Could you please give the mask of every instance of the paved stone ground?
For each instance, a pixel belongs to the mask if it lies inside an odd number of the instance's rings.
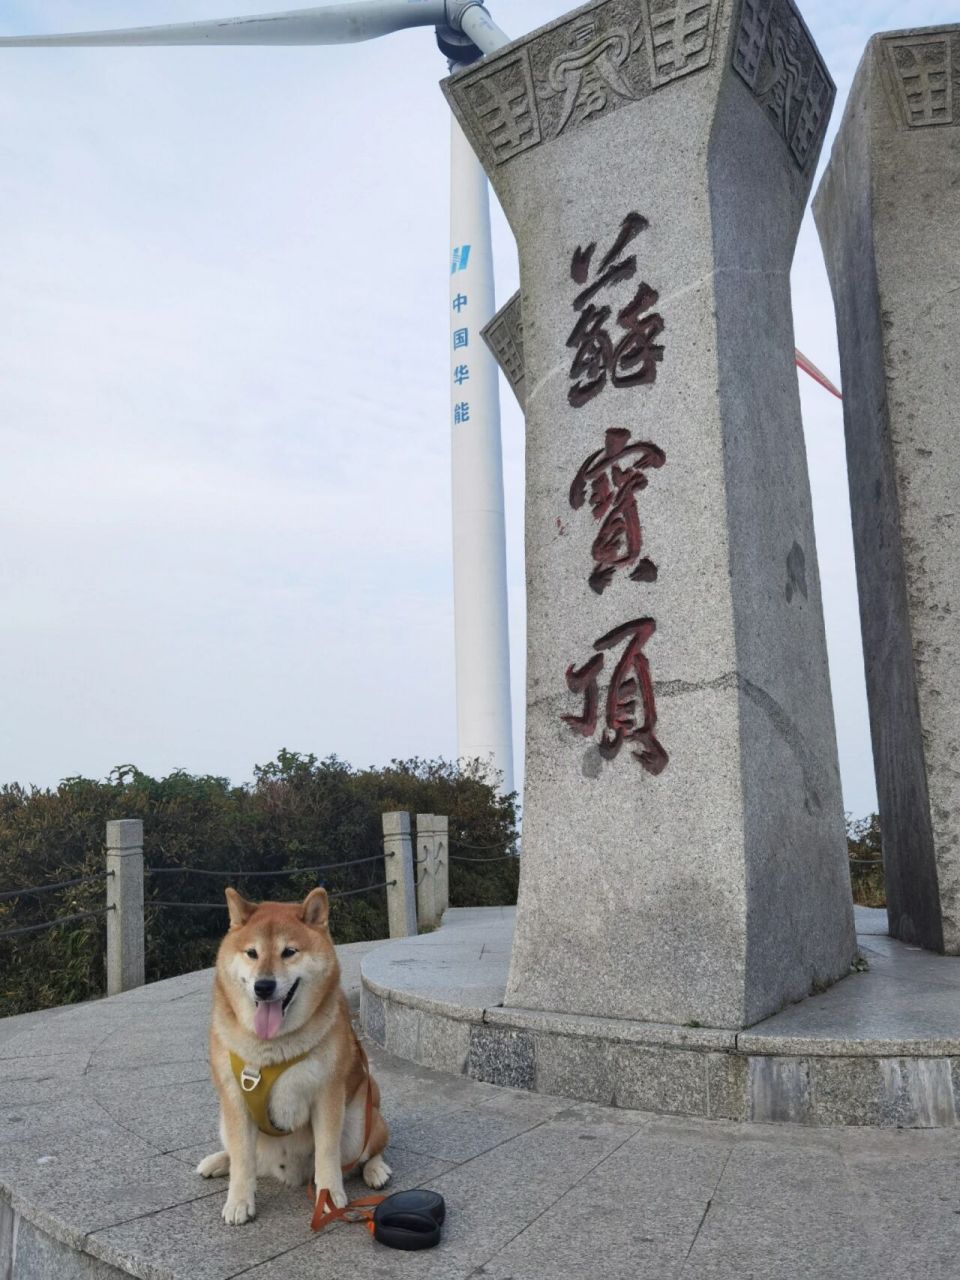
[[[444,1243],[429,1254],[402,1254],[377,1246],[360,1226],[341,1226],[311,1238],[307,1195],[267,1183],[260,1188],[258,1220],[239,1229],[219,1220],[225,1184],[202,1182],[192,1166],[216,1144],[216,1103],[204,1060],[210,976],[199,972],[103,1001],[28,1019],[9,1036],[0,1021],[0,1192],[19,1212],[19,1258],[12,1276],[112,1280],[125,1273],[151,1280],[325,1280],[350,1275],[377,1280],[417,1276],[437,1280],[794,1280],[886,1280],[897,1273],[919,1280],[960,1277],[960,1131],[830,1130],[669,1120],[454,1079],[372,1052],[391,1130],[395,1186],[425,1185],[443,1192],[449,1208]],[[105,1263],[85,1262],[36,1233],[34,1226]],[[354,996],[359,949],[343,949]],[[0,1217],[0,1275],[5,1230]]]
[[[909,947],[888,937],[886,911],[857,907],[856,918],[859,951],[869,968],[829,988],[823,995],[799,1002],[739,1033],[704,1032],[713,1042],[719,1034],[725,1037],[725,1047],[739,1046],[748,1053],[802,1053],[813,1043],[841,1054],[946,1052],[960,1055],[960,960]],[[393,941],[378,948],[364,970],[379,988],[397,990],[439,1010],[455,1005],[476,1016],[503,1005],[515,925],[515,907],[455,909],[445,915],[443,928],[429,935]]]

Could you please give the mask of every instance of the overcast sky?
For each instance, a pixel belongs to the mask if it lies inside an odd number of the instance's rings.
[[[281,747],[340,756],[360,766],[410,754],[455,756],[447,373],[448,116],[437,84],[446,69],[428,30],[337,49],[3,50],[0,80],[0,304],[6,319],[0,353],[0,575],[3,676],[0,704],[0,780],[52,785],[66,775],[102,776],[122,761],[159,775],[177,767],[244,780]],[[846,806],[859,815],[875,807],[839,403],[804,378],[802,389]],[[267,0],[5,0],[3,34],[168,22],[270,11]],[[834,127],[868,35],[904,23],[903,3],[807,0],[803,11],[840,89]],[[517,760],[522,761],[524,610],[522,551],[523,423],[509,393],[502,394]],[[797,343],[819,365],[839,380],[832,306],[815,230],[807,216],[794,270]],[[521,34],[573,7],[564,0],[498,0],[492,12],[510,34]],[[499,301],[517,288],[516,248],[498,210],[494,211]],[[910,26],[955,20],[956,0],[911,0]]]

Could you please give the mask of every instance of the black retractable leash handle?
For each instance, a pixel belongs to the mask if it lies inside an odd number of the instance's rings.
[[[389,1247],[404,1250],[420,1250],[439,1244],[445,1213],[445,1202],[440,1194],[426,1190],[411,1190],[387,1196],[369,1196],[352,1201],[341,1208],[336,1208],[327,1188],[317,1193],[311,1184],[308,1192],[315,1203],[311,1228],[320,1232],[336,1222],[344,1221],[364,1224],[377,1241]]]
[[[391,1248],[411,1251],[429,1248],[439,1244],[445,1213],[445,1204],[442,1195],[428,1190],[410,1190],[387,1196],[377,1207],[373,1216],[373,1233],[376,1240]]]

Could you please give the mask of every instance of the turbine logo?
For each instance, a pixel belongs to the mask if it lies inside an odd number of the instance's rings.
[[[469,262],[471,251],[471,245],[467,244],[462,246],[455,247],[452,255],[451,274],[466,270]]]

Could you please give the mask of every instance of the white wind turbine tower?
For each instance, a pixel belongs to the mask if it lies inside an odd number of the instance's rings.
[[[479,333],[495,311],[488,191],[485,174],[455,120],[451,117],[450,371],[452,442],[452,487],[458,746],[460,758],[490,760],[502,775],[501,790],[514,789],[503,485],[497,367]],[[262,15],[121,30],[0,38],[0,46],[266,46],[339,45],[369,40],[414,26],[435,26],[439,47],[455,70],[509,42],[479,0],[358,0],[327,6]]]

